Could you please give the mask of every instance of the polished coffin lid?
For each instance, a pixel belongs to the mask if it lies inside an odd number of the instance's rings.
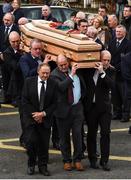
[[[24,25],[21,25],[20,27],[22,34],[22,40],[24,44],[24,49],[27,53],[29,50],[30,40],[34,38],[40,39],[42,41],[43,45],[43,50],[47,53],[57,56],[57,55],[62,53],[63,54],[67,57],[73,62],[81,63],[81,64],[84,68],[88,62],[88,64],[89,65],[90,62],[95,62],[100,60],[100,55],[101,45],[98,44],[91,40],[88,40],[87,36],[82,34],[77,34],[69,33],[69,31],[65,31],[57,29],[50,27],[50,22],[42,20],[33,20],[33,21]]]

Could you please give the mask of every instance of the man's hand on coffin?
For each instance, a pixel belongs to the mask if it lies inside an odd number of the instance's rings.
[[[33,115],[32,116],[34,120],[38,123],[42,123],[43,121],[44,116],[43,112],[35,112],[31,114]]]
[[[73,64],[71,70],[71,76],[74,76],[76,73],[77,68],[78,70],[78,64],[76,63],[77,64]]]
[[[99,74],[103,73],[104,69],[103,68],[103,64],[100,62],[96,63],[95,62],[95,67],[99,72]]]
[[[50,54],[46,54],[45,56],[44,63],[49,63],[47,62],[51,61],[51,55]]]
[[[24,43],[22,42],[20,42],[19,49],[19,50],[23,51],[24,47]]]

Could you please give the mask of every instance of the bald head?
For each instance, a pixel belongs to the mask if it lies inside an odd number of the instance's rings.
[[[111,55],[109,51],[105,50],[104,50],[102,51],[101,52],[101,61],[105,70],[106,69],[109,67],[111,59]]]
[[[20,36],[18,32],[14,31],[12,31],[9,35],[9,40],[14,39],[12,38],[16,37],[20,39]]]
[[[30,21],[26,18],[24,17],[21,17],[18,21],[18,25],[24,25]]]
[[[69,64],[67,57],[66,58],[63,54],[59,54],[61,55],[58,55],[57,60],[57,65],[60,71],[64,73],[68,72]]]
[[[13,49],[18,50],[19,49],[20,41],[20,36],[16,31],[12,31],[9,35],[9,40],[10,44]]]

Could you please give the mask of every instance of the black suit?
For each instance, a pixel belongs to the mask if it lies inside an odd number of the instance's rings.
[[[72,133],[74,148],[73,160],[74,162],[81,161],[82,149],[82,142],[81,131],[82,125],[84,118],[83,110],[82,101],[85,95],[85,85],[83,80],[81,76],[79,76],[81,89],[81,97],[80,101],[76,104],[75,105],[69,104],[68,99],[68,89],[71,85],[72,87],[73,80],[68,76],[67,76],[57,68],[51,73],[51,74],[54,79],[57,83],[58,84],[57,97],[57,103],[55,115],[56,115],[58,126],[60,138],[60,145],[63,157],[63,162],[70,162],[72,161],[71,156],[70,134],[70,130],[72,129]]]
[[[3,52],[3,56],[5,60],[6,73],[4,75],[8,76],[5,78],[4,76],[4,79],[9,80],[4,82],[3,83],[4,87],[7,93],[6,96],[9,96],[14,104],[14,105],[18,105],[20,117],[20,120],[22,120],[22,113],[21,98],[21,94],[23,86],[23,78],[21,70],[19,65],[19,61],[22,54],[23,53],[19,51],[15,52],[13,48],[10,46]],[[22,121],[21,122],[22,124]]]
[[[50,77],[47,81],[47,84],[45,97],[43,111],[47,112],[46,113],[46,117],[44,117],[44,119],[43,123],[37,124],[32,117],[32,113],[35,112],[40,112],[39,108],[38,91],[37,86],[38,88],[38,78],[36,77],[30,77],[32,78],[28,78],[25,80],[25,84],[23,90],[22,96],[23,114],[23,118],[25,126],[25,130],[24,134],[26,137],[25,141],[28,155],[29,157],[28,165],[30,166],[34,166],[36,162],[36,157],[38,157],[38,167],[40,167],[47,164],[48,160],[48,156],[49,140],[50,134],[51,120],[52,114],[55,108],[55,102],[56,94],[55,96],[56,90],[56,84]]]
[[[125,89],[124,94],[124,104],[123,115],[125,118],[125,119],[129,120],[130,118],[130,113],[131,97],[131,52],[126,55],[122,57],[121,64],[121,69],[122,75],[124,82],[124,88],[125,86],[124,91]]]
[[[111,60],[111,64],[115,67],[116,71],[115,80],[114,88],[112,90],[112,99],[113,105],[114,115],[119,117],[121,120],[122,116],[122,112],[123,96],[123,80],[121,74],[121,57],[131,51],[131,41],[130,41],[125,38],[124,38],[121,43],[119,47],[117,49],[116,44],[116,39],[112,40],[109,45],[108,48],[108,49],[110,52],[112,57]]]
[[[1,69],[3,82],[4,95],[5,101],[9,101],[11,100],[9,96],[7,96],[7,88],[9,85],[8,83],[10,78],[8,74],[9,74],[8,69],[9,69],[6,64],[6,63],[2,61],[1,65]],[[10,46],[9,41],[9,35],[8,37],[7,35],[5,39],[5,26],[3,25],[1,25],[0,28],[0,52],[3,52]],[[10,30],[10,32],[15,31],[17,31],[19,34],[19,31],[18,26],[17,26],[13,24],[13,25]]]
[[[19,63],[20,68],[22,72],[22,75],[24,80],[28,77],[36,76],[37,75],[37,71],[38,63],[37,59],[33,58],[31,54],[32,53],[25,53],[25,54],[21,56]],[[23,143],[24,142],[24,138],[23,134],[25,127],[25,125],[23,120],[21,117],[21,122],[22,130],[23,130],[22,134],[20,138],[20,143]]]
[[[15,52],[13,48],[10,46],[3,52],[3,56],[5,61],[5,65],[7,69],[7,74],[5,74],[9,77],[6,79],[10,80],[2,83],[4,83],[4,87],[6,87],[8,94],[9,95],[15,100],[18,96],[21,96],[21,91],[23,86],[23,82],[22,73],[19,66],[19,61],[22,54],[19,50],[19,52]]]
[[[5,49],[6,51],[6,48],[10,45],[9,42],[8,35],[6,39],[5,37],[5,27],[6,29],[5,25],[1,25],[0,28],[0,43],[1,41],[0,46],[0,50],[2,53]],[[13,26],[11,28],[9,33],[10,35],[10,32],[15,31],[19,33],[20,35],[20,33],[19,29],[17,25],[13,24]]]
[[[101,161],[103,162],[107,162],[109,157],[110,141],[110,132],[111,112],[111,105],[109,97],[109,91],[113,84],[113,79],[109,76],[108,75],[109,71],[108,69],[104,78],[103,79],[99,73],[99,75],[97,80],[97,84],[95,84],[93,78],[95,71],[95,69],[91,69],[84,72],[83,71],[85,80],[87,87],[87,96],[85,104],[86,115],[86,119],[88,127],[87,146],[89,160],[92,162],[97,160],[96,151],[96,139],[97,135],[98,125],[100,125],[101,129],[100,133],[101,135],[100,141],[101,153]],[[95,98],[94,100],[94,96],[95,94]]]

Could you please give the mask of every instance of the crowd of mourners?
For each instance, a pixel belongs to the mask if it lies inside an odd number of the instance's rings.
[[[0,65],[2,77],[1,85],[4,93],[4,103],[9,103],[18,108],[19,112],[22,132],[20,139],[20,145],[26,149],[28,158],[28,162],[27,173],[32,176],[35,172],[35,166],[38,165],[39,172],[45,176],[51,176],[47,167],[49,156],[48,150],[49,150],[50,135],[52,132],[52,138],[53,148],[61,151],[63,163],[63,167],[65,171],[70,171],[74,169],[78,171],[85,170],[81,161],[85,156],[84,154],[87,149],[90,168],[97,169],[101,167],[105,171],[110,171],[109,159],[110,151],[110,130],[111,120],[120,120],[122,123],[130,121],[131,95],[131,7],[126,0],[116,0],[116,14],[109,14],[106,6],[101,4],[98,10],[97,14],[91,14],[87,17],[84,11],[72,12],[70,19],[60,24],[55,17],[52,16],[50,7],[47,5],[43,5],[41,13],[41,19],[54,22],[58,29],[65,30],[69,33],[82,34],[88,39],[101,45],[100,62],[96,62],[94,68],[88,68],[80,69],[76,62],[71,66],[68,58],[63,54],[59,54],[55,62],[52,59],[52,55],[43,53],[41,40],[33,38],[30,42],[30,51],[25,53],[21,41],[21,35],[20,26],[30,22],[24,16],[23,11],[22,13],[20,0],[13,0],[11,3],[5,0],[2,7],[0,14],[3,18],[0,24]],[[97,136],[98,126],[100,126],[100,152],[98,155],[97,142]],[[71,152],[71,133],[72,131],[73,156]],[[85,126],[87,127],[87,135],[84,131]],[[129,127],[129,132],[131,135],[131,127]],[[97,161],[100,155],[100,162]]]

